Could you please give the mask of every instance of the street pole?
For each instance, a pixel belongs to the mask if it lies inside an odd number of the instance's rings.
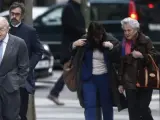
[[[33,1],[34,0],[26,0],[24,1],[25,7],[26,9],[24,10],[26,10],[24,18],[24,21],[26,24],[33,25],[32,15]]]
[[[89,0],[81,0],[81,10],[83,15],[85,19],[86,30],[88,28],[90,21],[90,5],[88,1]]]
[[[29,25],[33,26],[32,13],[33,4],[33,0],[25,0],[24,5],[25,3],[26,12],[24,18],[24,22]],[[27,116],[28,120],[36,120],[36,115],[35,106],[34,95],[30,94],[29,96],[29,100],[28,107]]]

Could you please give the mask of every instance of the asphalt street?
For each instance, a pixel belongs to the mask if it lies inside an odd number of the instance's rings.
[[[60,95],[60,100],[66,104],[63,106],[58,106],[56,105],[51,101],[47,99],[47,95],[48,95],[50,90],[54,85],[58,78],[61,74],[61,71],[55,71],[53,75],[54,76],[52,76],[45,78],[38,79],[36,86],[35,100],[36,110],[36,116],[37,120],[84,120],[84,110],[80,106],[75,93],[70,92],[66,87],[64,89]],[[158,91],[154,91],[153,98],[152,96],[152,101],[150,105],[154,119],[155,120],[160,120],[160,114],[159,105],[160,107]],[[114,108],[114,120],[129,120],[128,117],[127,109],[121,112],[118,112],[116,108]]]

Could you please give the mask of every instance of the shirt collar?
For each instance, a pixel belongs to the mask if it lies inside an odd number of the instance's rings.
[[[9,39],[9,35],[8,32],[6,36],[3,41],[3,42],[7,44]]]
[[[10,24],[14,27],[19,27],[21,25],[21,21],[19,24],[16,25]]]

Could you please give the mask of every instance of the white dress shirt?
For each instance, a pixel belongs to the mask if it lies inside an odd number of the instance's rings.
[[[2,43],[3,47],[2,58],[3,60],[4,55],[7,45],[9,39],[9,35],[7,34]]]

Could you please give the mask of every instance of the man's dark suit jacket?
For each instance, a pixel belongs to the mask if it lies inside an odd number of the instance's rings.
[[[15,91],[16,90],[18,90],[21,85],[25,84],[25,81],[28,75],[29,69],[29,63],[28,52],[27,47],[24,41],[20,38],[9,34],[9,38],[4,55],[0,66],[0,85],[9,93],[11,93]]]
[[[25,40],[25,42],[27,45],[29,57],[29,62],[30,64],[29,69],[30,67],[29,75],[27,79],[26,84],[25,86],[28,92],[33,93],[34,93],[35,89],[35,85],[34,70],[36,65],[41,58],[43,53],[44,48],[43,47],[39,40],[35,29],[32,27],[23,23],[22,23],[17,27],[15,27],[11,26],[10,33],[21,38]]]

